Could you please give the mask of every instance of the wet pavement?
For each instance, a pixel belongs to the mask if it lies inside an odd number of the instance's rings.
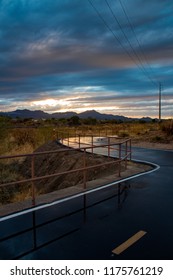
[[[161,168],[153,172],[136,178],[130,179],[125,182],[102,190],[69,200],[61,204],[56,204],[50,207],[45,208],[25,214],[0,222],[0,259],[81,259],[79,260],[93,259],[173,259],[173,161],[173,152],[169,151],[152,150],[137,148],[133,148],[133,159],[149,161],[158,164]],[[113,254],[111,251],[141,230],[147,232],[143,237],[128,248],[119,255]]]

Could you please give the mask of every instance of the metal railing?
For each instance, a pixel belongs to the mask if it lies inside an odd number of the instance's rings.
[[[116,157],[121,161],[125,161],[126,166],[127,168],[127,159],[131,160],[131,139],[125,139],[115,136],[98,137],[96,136],[90,135],[86,135],[84,136],[79,134],[79,136],[62,138],[61,141],[62,144],[68,147],[83,149],[88,149],[92,153],[99,154],[101,153],[96,150],[100,148],[105,148],[105,155],[109,158],[111,155],[111,151],[117,151]],[[101,145],[95,142],[94,139],[99,139],[104,141],[108,143]],[[84,138],[84,141],[87,137],[87,143],[82,141]],[[86,144],[87,145],[89,146],[87,148]],[[113,143],[110,142],[113,141]]]
[[[131,160],[131,139],[122,139],[115,137],[105,137],[104,139],[108,143],[102,144],[95,144],[94,139],[95,139],[93,135],[89,136],[91,140],[90,142],[86,143],[83,142],[83,136],[77,135],[78,141],[71,138],[66,137],[65,139],[61,138],[61,143],[67,147],[51,151],[39,152],[35,152],[31,154],[20,154],[8,156],[0,156],[0,161],[3,160],[18,158],[25,158],[27,157],[31,158],[31,177],[29,178],[0,184],[0,188],[5,188],[14,186],[16,184],[20,184],[31,183],[32,206],[36,206],[36,187],[35,182],[39,181],[60,176],[65,175],[71,174],[77,172],[83,172],[83,189],[86,190],[87,176],[87,172],[94,168],[99,168],[102,166],[114,164],[118,165],[118,176],[121,177],[121,168],[122,162],[125,162],[125,168],[127,168],[127,164],[128,160]],[[72,170],[62,171],[64,172],[56,172],[52,174],[40,176],[36,176],[35,163],[35,158],[44,155],[59,154],[66,151],[70,152],[74,151],[78,151],[83,152],[83,166],[80,168],[76,168]],[[104,149],[105,155],[110,158],[112,153],[116,151],[117,155],[115,161],[115,158],[107,162],[96,164],[95,165],[87,166],[86,155],[88,152],[92,153],[98,153],[98,149]],[[76,146],[72,148],[75,143]]]
[[[55,205],[56,211],[51,212],[47,215],[42,214],[41,216],[42,218],[40,222],[40,215],[39,211],[33,211],[29,213],[25,213],[25,223],[23,223],[23,215],[19,216],[15,221],[15,228],[12,222],[12,228],[10,228],[10,220],[1,221],[1,229],[4,227],[8,231],[2,231],[0,235],[0,259],[10,259],[15,260],[20,259],[28,255],[33,253],[37,250],[44,248],[54,243],[59,241],[63,238],[68,236],[76,232],[85,224],[92,218],[90,214],[88,215],[87,209],[91,209],[98,206],[99,204],[114,200],[113,205],[113,209],[115,209],[115,205],[116,203],[119,210],[123,205],[128,195],[128,191],[130,187],[129,182],[125,182],[121,183],[118,183],[117,188],[112,187],[109,188],[109,192],[100,197],[98,195],[97,199],[91,200],[87,200],[85,195],[80,197],[80,203],[73,203],[69,211],[68,207],[62,212],[57,210],[57,205]],[[13,248],[15,245],[15,250],[7,250],[3,243],[13,244]],[[68,226],[62,227],[61,225],[64,220],[67,226],[67,219],[68,221]],[[48,230],[49,234],[45,234],[45,228],[49,229]],[[71,217],[73,219],[73,223],[70,222]],[[26,233],[28,242],[26,244]],[[54,230],[56,226],[58,230]],[[78,218],[76,220],[76,214]],[[19,238],[21,242],[18,242]]]

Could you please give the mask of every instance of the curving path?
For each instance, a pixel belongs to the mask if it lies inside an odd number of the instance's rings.
[[[80,197],[66,201],[62,204],[56,204],[36,211],[23,214],[0,222],[0,259],[12,259],[16,258],[25,259],[169,259],[173,260],[173,156],[173,152],[169,151],[153,150],[138,148],[133,148],[133,159],[149,161],[157,164],[161,167],[154,172],[135,178],[131,179],[126,182],[119,185],[119,189],[114,186]],[[129,238],[134,237],[134,234],[144,232],[143,236],[137,242],[130,244]],[[124,244],[124,242],[128,243],[127,248],[118,254],[116,250],[119,245]],[[12,237],[8,238],[9,232]]]

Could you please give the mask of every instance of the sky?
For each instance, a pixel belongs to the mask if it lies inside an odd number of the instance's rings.
[[[158,105],[159,87],[161,88],[162,104],[162,118],[173,118],[173,0],[159,0],[20,0],[0,0],[0,111],[12,111],[18,109],[41,110],[49,113],[71,111],[79,113],[88,110],[96,110],[101,113],[108,113],[133,117],[158,117]]]

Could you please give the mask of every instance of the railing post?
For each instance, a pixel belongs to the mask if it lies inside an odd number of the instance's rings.
[[[32,180],[34,178],[35,174],[35,158],[33,154],[31,162],[31,172]],[[35,183],[36,182],[32,181],[32,206],[35,206]]]
[[[84,153],[83,164],[84,168],[83,175],[83,179],[84,189],[86,189],[86,148],[84,148]]]

